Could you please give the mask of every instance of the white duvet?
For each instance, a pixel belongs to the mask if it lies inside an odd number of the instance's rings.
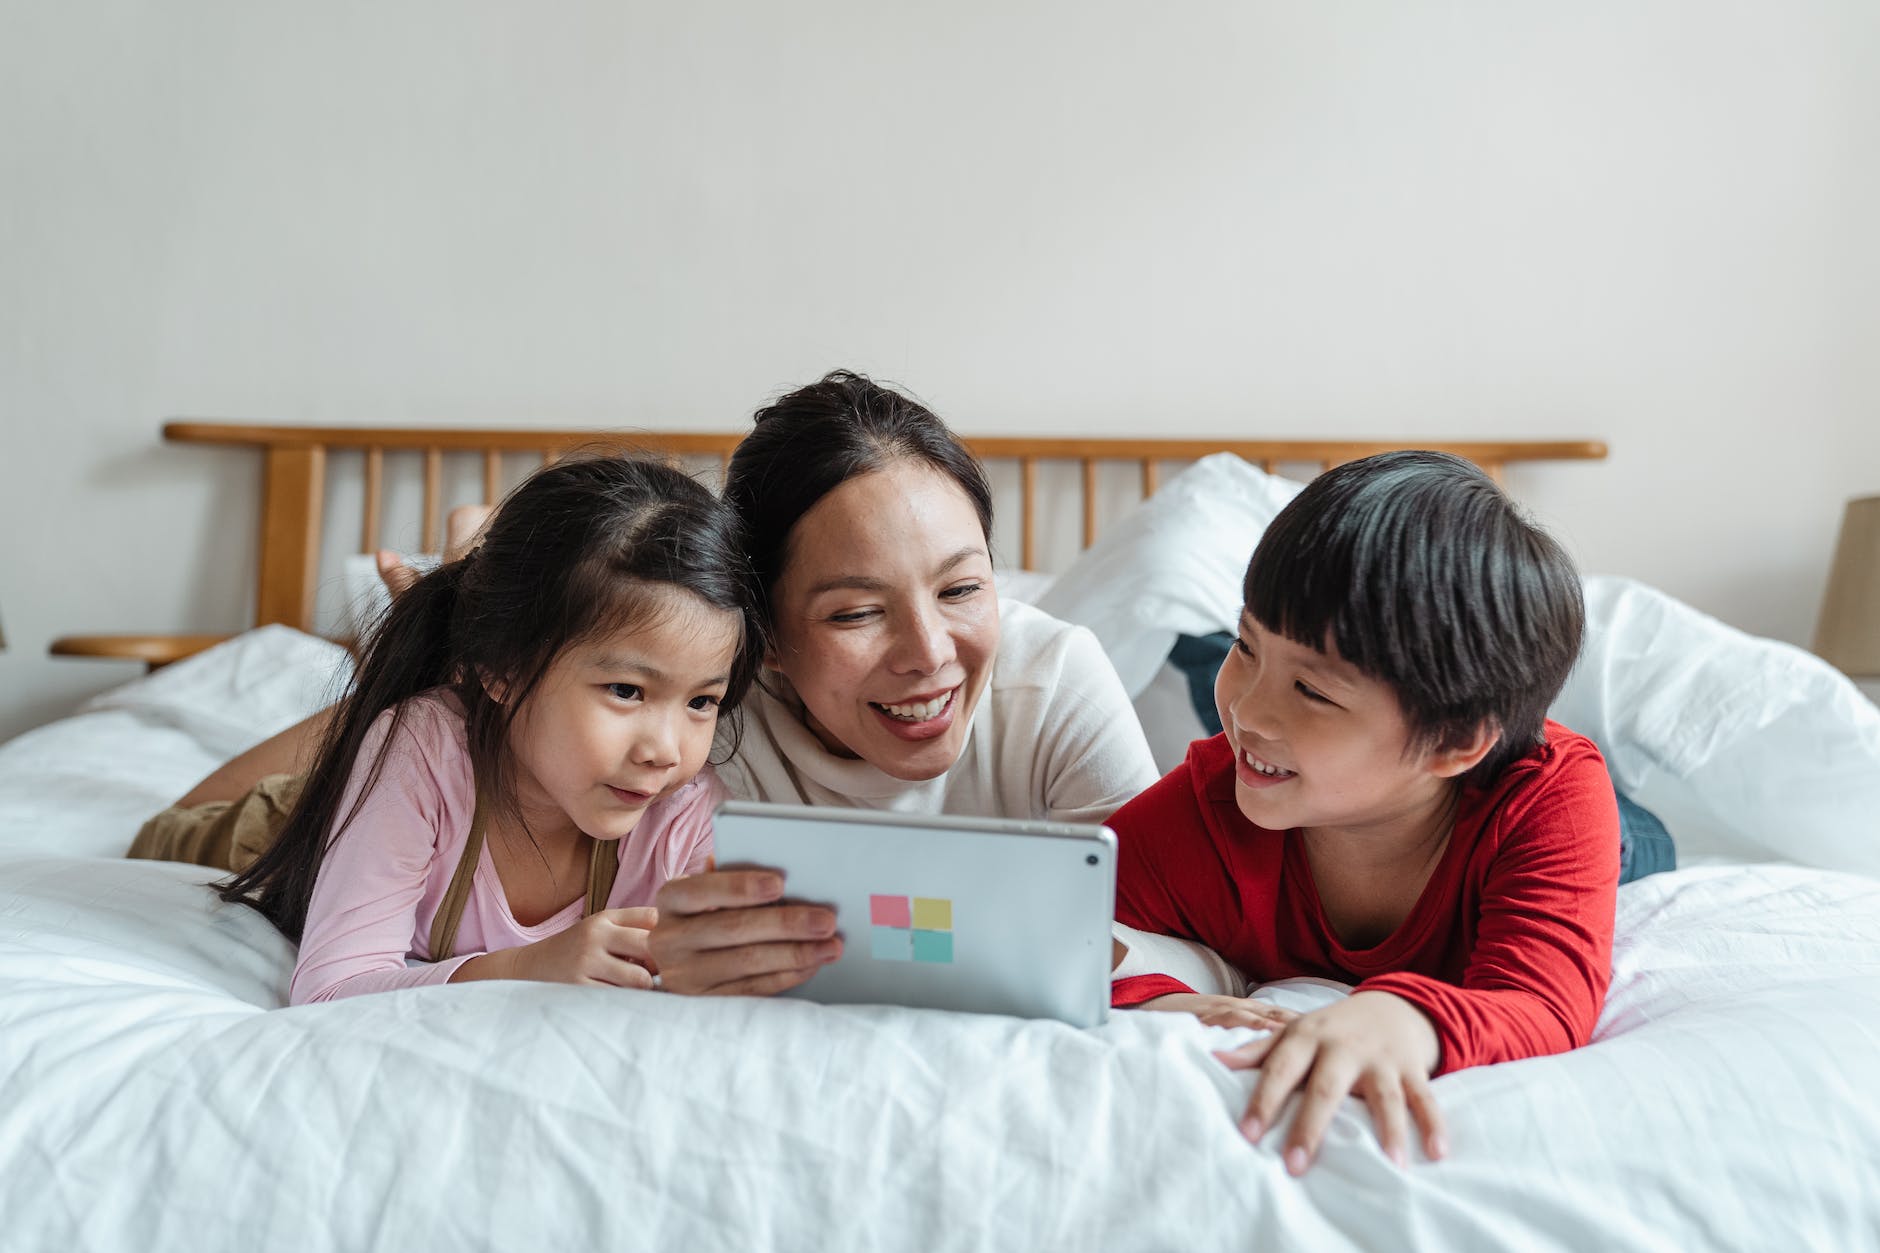
[[[1251,1248],[1871,1248],[1880,1229],[1880,882],[1802,868],[1704,869],[1650,879],[1621,891],[1615,984],[1594,1045],[1568,1055],[1467,1071],[1436,1081],[1454,1140],[1450,1159],[1396,1170],[1377,1151],[1364,1110],[1348,1101],[1309,1177],[1289,1178],[1271,1145],[1248,1147],[1233,1129],[1249,1083],[1209,1057],[1238,1037],[1173,1015],[1120,1014],[1098,1031],[980,1016],[509,984],[454,985],[281,1010],[292,950],[252,911],[218,905],[185,866],[15,855],[0,862],[0,1241],[5,1248],[176,1249],[1228,1249]]]

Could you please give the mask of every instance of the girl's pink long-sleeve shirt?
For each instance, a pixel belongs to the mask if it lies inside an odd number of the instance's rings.
[[[446,982],[464,962],[483,953],[530,944],[562,931],[582,919],[585,898],[534,926],[522,926],[510,911],[486,841],[458,927],[455,956],[432,963],[429,933],[467,842],[477,800],[461,705],[442,688],[410,700],[380,777],[352,822],[328,851],[316,878],[290,990],[290,1003],[296,1005],[385,990]],[[663,882],[702,870],[711,850],[712,814],[725,791],[708,766],[691,782],[652,803],[630,835],[618,842],[619,868],[607,908],[650,905]],[[377,719],[366,738],[338,813],[349,814],[393,719],[389,710]]]

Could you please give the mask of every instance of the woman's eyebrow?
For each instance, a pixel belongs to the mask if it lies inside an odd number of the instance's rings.
[[[812,597],[832,590],[855,590],[878,593],[892,591],[892,585],[889,581],[861,574],[838,574],[814,584],[807,593]],[[934,577],[942,577],[964,562],[976,556],[985,556],[986,550],[978,546],[967,546],[950,555],[937,566]]]
[[[986,556],[986,549],[976,546],[967,546],[957,551],[944,560],[935,570],[935,577],[944,576],[962,563],[976,556]]]

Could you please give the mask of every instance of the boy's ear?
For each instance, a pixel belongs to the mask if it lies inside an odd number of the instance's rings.
[[[1478,724],[1473,734],[1463,744],[1434,750],[1430,753],[1428,769],[1439,778],[1457,778],[1475,768],[1497,744],[1500,738],[1500,726],[1491,719]]]

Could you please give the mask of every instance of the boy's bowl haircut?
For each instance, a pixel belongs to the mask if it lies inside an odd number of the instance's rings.
[[[1579,575],[1560,545],[1533,523],[1484,472],[1463,458],[1430,450],[1382,453],[1338,466],[1312,481],[1270,524],[1249,562],[1243,589],[1246,608],[1263,627],[1322,652],[1330,644],[1343,659],[1394,689],[1412,729],[1412,746],[1441,750],[1466,744],[1484,724],[1498,729],[1498,742],[1465,779],[1474,783],[1491,778],[1541,740],[1547,708],[1561,689],[1578,654],[1585,619]]]

